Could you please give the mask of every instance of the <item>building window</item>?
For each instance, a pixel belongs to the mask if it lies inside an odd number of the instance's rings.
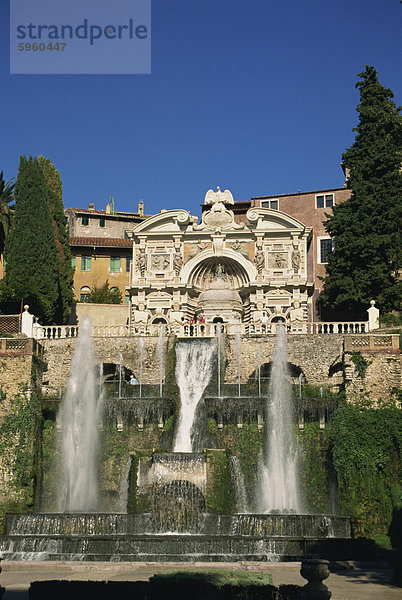
[[[277,199],[273,199],[275,200],[271,200],[263,201],[261,203],[261,207],[268,208],[275,210],[278,210],[279,208],[279,200]]]
[[[132,259],[130,258],[126,258],[126,272],[128,273],[130,272],[130,268],[132,263]]]
[[[103,228],[105,227],[105,218],[103,217],[102,216],[99,220],[99,226]]]
[[[83,286],[80,291],[80,302],[87,302],[89,297],[90,289],[88,286]]]
[[[319,238],[318,241],[319,254],[318,261],[319,263],[324,264],[328,263],[328,258],[329,254],[333,251],[333,240],[330,238]]]
[[[129,295],[125,295],[125,305],[129,305],[130,303],[130,297]]]
[[[328,208],[333,206],[334,204],[334,194],[324,194],[320,195],[316,195],[316,208]]]
[[[110,272],[120,272],[120,257],[110,257]]]
[[[84,226],[88,226],[89,224],[89,217],[87,216],[82,216],[81,220],[81,224]]]
[[[91,271],[91,256],[82,256],[81,259],[81,271]]]
[[[71,264],[73,269],[75,270],[76,266],[76,256],[74,255],[72,255]]]

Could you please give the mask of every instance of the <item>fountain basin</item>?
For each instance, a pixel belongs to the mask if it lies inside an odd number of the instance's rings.
[[[328,515],[259,515],[253,514],[231,515],[220,515],[204,514],[199,534],[158,533],[155,528],[152,512],[139,515],[107,514],[60,514],[6,515],[6,535],[0,538],[0,550],[5,560],[160,561],[240,561],[299,560],[307,554],[316,553],[325,554],[328,549],[342,547],[350,538],[350,523],[347,518]]]

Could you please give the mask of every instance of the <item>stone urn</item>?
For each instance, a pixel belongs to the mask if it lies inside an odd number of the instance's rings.
[[[308,582],[302,589],[300,593],[300,598],[303,600],[329,600],[332,594],[328,589],[326,585],[321,582],[330,576],[330,571],[328,567],[329,561],[322,559],[306,559],[308,558],[302,560],[302,564],[300,572],[303,578],[308,580]]]

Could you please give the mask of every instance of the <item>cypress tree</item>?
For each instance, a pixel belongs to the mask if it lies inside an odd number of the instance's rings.
[[[31,312],[37,316],[44,324],[56,322],[56,310],[59,293],[58,258],[55,235],[50,209],[47,186],[37,158],[21,156],[18,175],[15,187],[15,225],[7,238],[5,248],[6,272],[5,278],[7,287],[11,290],[15,297],[23,297],[25,302],[29,304]]]
[[[39,165],[41,169],[48,189],[48,196],[56,242],[58,260],[59,282],[59,295],[57,303],[55,318],[57,323],[65,323],[69,317],[71,303],[73,302],[73,283],[74,271],[72,267],[72,256],[70,246],[69,234],[64,209],[62,194],[62,185],[60,174],[50,160],[40,155],[38,158]]]
[[[347,185],[352,191],[350,199],[333,207],[333,213],[325,223],[326,230],[334,239],[334,253],[329,257],[323,292],[318,300],[324,308],[348,312],[351,318],[364,317],[371,299],[376,300],[379,308],[386,312],[400,307],[401,283],[399,276],[401,264],[401,240],[400,233],[402,186],[401,164],[402,160],[402,120],[400,109],[392,100],[394,93],[380,84],[375,68],[367,65],[364,72],[358,75],[361,79],[356,85],[360,92],[360,103],[357,107],[359,117],[354,144],[342,155],[347,177]]]

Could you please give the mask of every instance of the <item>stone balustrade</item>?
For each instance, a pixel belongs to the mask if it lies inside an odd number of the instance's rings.
[[[345,336],[345,352],[363,352],[365,351],[370,352],[382,352],[386,351],[390,352],[399,352],[399,334],[370,334],[368,335],[351,335]]]
[[[13,355],[30,355],[34,354],[42,358],[43,356],[43,348],[35,339],[29,338],[0,338],[0,355],[6,356]]]
[[[347,335],[347,350],[365,350],[373,351],[385,348],[395,349],[399,348],[398,335],[382,334],[375,334],[369,333],[368,322],[343,322],[306,322],[285,324],[288,334]],[[230,335],[235,335],[240,331],[241,335],[252,336],[276,335],[278,323],[263,324],[259,323],[243,323],[239,324],[209,323],[201,324],[176,324],[163,326],[165,335],[174,335],[180,338],[194,337],[203,338],[209,338],[217,336],[219,330],[223,333]],[[92,327],[92,337],[155,337],[160,335],[161,324],[136,325],[107,325]],[[77,338],[79,329],[78,325],[64,325],[42,326],[35,324],[34,329],[34,337],[39,340]]]

